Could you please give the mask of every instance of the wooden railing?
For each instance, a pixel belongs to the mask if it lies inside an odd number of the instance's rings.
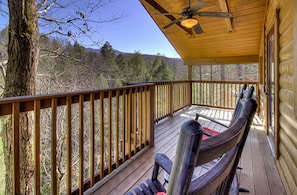
[[[191,105],[191,82],[189,81],[157,81],[155,82],[142,82],[124,83],[124,85],[135,85],[149,83],[155,84],[155,110],[154,117],[155,123],[157,123],[163,119],[167,117],[172,117],[174,113],[182,109]]]
[[[192,81],[192,105],[197,105],[201,106],[214,107],[220,108],[233,109],[235,106],[237,97],[236,96],[242,88],[242,84],[246,83],[249,88],[252,84],[255,88],[255,92],[254,93],[256,97],[257,95],[259,90],[259,86],[258,82],[241,81],[204,81],[199,80],[195,81]]]
[[[220,108],[231,109],[235,107],[237,97],[236,96],[242,88],[242,84],[246,83],[249,88],[252,84],[255,88],[255,96],[257,96],[259,88],[258,82],[223,81],[203,81],[197,80],[195,81],[170,81],[154,82],[156,87],[155,92],[156,97],[155,98],[156,103],[155,106],[155,123],[167,117],[174,115],[172,114],[182,109],[191,105],[195,105]]]
[[[145,147],[153,144],[154,120],[153,121],[154,105],[154,92],[155,88],[153,84],[142,84],[144,85],[130,86],[104,90],[52,95],[45,95],[25,97],[4,98],[0,99],[0,114],[2,121],[2,128],[10,128],[8,129],[1,129],[12,133],[13,167],[13,191],[22,193],[23,191],[20,178],[22,177],[20,156],[24,156],[22,148],[24,143],[22,140],[24,132],[31,128],[31,134],[34,135],[32,141],[34,169],[34,194],[41,194],[45,192],[56,194],[64,193],[69,194],[73,193],[80,194],[110,173],[117,168],[136,153]],[[23,123],[23,116],[25,116],[27,122],[32,119],[31,127]]]
[[[155,109],[155,122],[157,122],[169,116],[173,116],[173,112],[174,113],[186,107],[191,105],[191,82],[189,81],[164,81],[162,82],[154,82],[156,87],[155,92],[155,102],[156,100]]]
[[[175,112],[192,105],[199,105],[226,108],[234,108],[236,99],[235,94],[239,92],[243,83],[256,86],[256,95],[259,87],[257,82],[187,81],[161,81],[163,82],[135,83],[123,87],[93,91],[87,91],[75,93],[67,93],[52,95],[43,95],[26,97],[0,98],[0,114],[2,121],[2,128],[11,128],[4,130],[12,132],[13,169],[13,192],[22,192],[20,181],[22,175],[20,158],[23,150],[22,134],[26,128],[31,128],[31,133],[34,135],[32,141],[34,169],[34,194],[46,193],[57,194],[61,193],[72,194],[81,194],[86,190],[105,177],[138,152],[146,147],[154,145],[154,124],[167,117],[171,117]],[[30,127],[23,124],[24,115]]]

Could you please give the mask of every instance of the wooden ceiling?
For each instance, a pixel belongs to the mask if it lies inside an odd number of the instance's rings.
[[[199,34],[195,34],[192,29],[188,29],[182,26],[179,22],[165,29],[162,28],[172,21],[182,16],[177,14],[173,15],[161,15],[160,13],[176,12],[180,13],[182,9],[188,7],[188,0],[139,0],[173,46],[177,51],[184,61],[185,65],[223,64],[253,63],[258,62],[261,38],[264,24],[264,17],[266,10],[267,0],[202,0],[208,3],[205,7],[199,9],[199,12],[229,12],[233,14],[233,18],[230,19],[209,17],[195,16],[205,33]],[[191,4],[195,3],[198,0],[192,0]]]

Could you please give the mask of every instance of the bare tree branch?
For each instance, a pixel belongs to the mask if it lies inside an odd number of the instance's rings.
[[[0,14],[4,16],[7,16],[8,14],[8,5],[2,0],[0,0]]]
[[[44,34],[51,35],[55,34],[59,36],[64,36],[72,39],[75,41],[77,41],[84,37],[86,38],[94,44],[99,46],[99,42],[94,40],[94,34],[98,34],[97,30],[99,24],[114,22],[126,17],[125,13],[116,14],[112,14],[109,16],[100,17],[101,12],[107,5],[116,1],[117,0],[87,0],[83,1],[79,0],[68,0],[63,1],[55,0],[39,0],[42,1],[38,4],[39,12],[38,10],[39,16],[40,24],[39,24]]]
[[[50,50],[45,48],[41,48],[41,51],[45,51],[50,53],[58,55],[58,56],[66,58],[79,63],[84,66],[87,67],[84,63],[85,62],[83,62],[79,59],[74,58],[70,56],[66,55],[61,52],[61,53],[59,52]]]

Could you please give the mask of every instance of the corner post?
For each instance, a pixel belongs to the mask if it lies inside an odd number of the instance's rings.
[[[149,133],[150,139],[149,143],[150,147],[153,147],[154,145],[154,131],[155,115],[155,84],[150,84],[149,87],[149,100],[148,104],[149,116]]]
[[[191,65],[187,65],[188,67],[188,73],[189,87],[189,92],[188,90],[189,96],[189,103],[190,105],[188,106],[191,106],[193,102],[192,101],[192,74],[193,76],[192,71],[192,66]]]

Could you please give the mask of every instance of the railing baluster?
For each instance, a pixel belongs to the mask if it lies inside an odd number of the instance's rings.
[[[79,127],[80,125],[79,132],[79,169],[79,194],[82,195],[84,191],[84,96],[82,93],[79,97]]]
[[[162,90],[162,105],[161,103],[162,107],[162,111],[163,110],[162,114],[162,118],[166,118],[165,117],[167,113],[165,101],[168,99],[166,99],[167,95],[166,86],[166,82],[161,82],[163,83]]]
[[[142,87],[139,87],[138,97],[137,104],[138,111],[137,112],[137,120],[138,132],[139,148],[140,150],[142,147]]]
[[[100,155],[99,153],[100,159],[99,163],[100,171],[100,178],[101,180],[104,176],[104,92],[100,92],[100,139],[99,143],[100,147]]]
[[[160,86],[158,88],[158,94],[159,94],[158,98],[159,96],[158,101],[158,114],[161,120],[163,117],[162,116],[163,112],[162,107],[161,101],[162,103],[162,83],[160,83]]]
[[[94,159],[95,153],[95,116],[94,99],[94,93],[91,93],[90,96],[90,139],[89,137],[90,143],[90,149],[89,147],[90,155],[89,169],[90,183],[90,187],[92,187],[94,185],[95,181],[94,173],[95,171],[95,157]]]
[[[156,121],[157,123],[160,117],[158,113],[159,113],[158,109],[159,99],[159,92],[158,94],[159,85],[156,84],[155,89],[155,91],[156,95],[155,93],[156,97],[155,95],[156,100],[155,107],[155,115]]]
[[[132,114],[131,111],[132,113],[131,106],[132,106],[131,103],[132,93],[132,89],[130,88],[128,92],[127,103],[127,148],[129,160],[131,157],[131,124],[132,126],[131,122],[132,118],[131,116]]]
[[[118,168],[120,164],[119,161],[119,145],[120,141],[119,136],[119,113],[120,109],[119,102],[120,91],[118,90],[116,90],[115,107],[115,158],[116,168]]]
[[[107,153],[108,157],[108,173],[111,173],[112,169],[112,91],[109,91],[108,94],[108,155]]]
[[[147,107],[148,103],[149,105],[148,100],[149,89],[146,85],[144,93],[143,108],[143,116],[144,132],[144,137],[145,141],[150,140],[148,139],[149,137],[149,126],[148,126],[150,122],[151,121],[147,120],[149,115]]]
[[[19,124],[20,120],[20,104],[19,102],[16,102],[12,103],[12,119],[13,139],[13,183],[13,190],[15,193],[16,194],[21,194],[20,183],[20,147],[20,128]]]
[[[35,100],[34,103],[34,167],[34,189],[35,187],[34,191],[36,195],[40,194],[40,100]]]
[[[147,116],[148,128],[147,130],[148,134],[149,146],[152,147],[154,146],[154,123],[156,115],[155,116],[154,107],[151,105],[154,105],[158,102],[155,102],[155,86],[149,86],[147,102],[148,118]]]
[[[163,119],[164,112],[163,107],[163,102],[162,104],[163,100],[163,98],[164,94],[163,96],[164,91],[162,90],[163,88],[163,83],[162,81],[159,89],[160,98],[159,96],[159,101],[160,113],[160,117]]]
[[[67,96],[66,101],[66,132],[66,148],[67,152],[66,157],[66,194],[71,194],[72,180],[72,165],[71,167],[72,159],[72,145],[71,147],[72,141],[72,136],[71,117],[71,96]]]
[[[57,142],[57,100],[56,98],[52,98],[51,101],[51,142],[51,187],[52,195],[56,195],[60,192],[58,192],[57,179],[57,148],[56,150]]]
[[[126,132],[125,130],[127,122],[126,120],[127,112],[127,100],[126,89],[123,90],[122,99],[122,128],[121,126],[122,134],[122,150],[121,148],[122,156],[122,161],[124,164],[126,157]]]
[[[137,88],[135,88],[135,90],[133,94],[132,95],[132,120],[131,118],[132,122],[132,132],[131,132],[133,136],[133,148],[134,154],[136,153],[137,139],[137,125],[136,127],[137,119],[137,112],[136,114],[137,108],[137,103],[136,105],[137,97]]]
[[[173,111],[174,113],[173,108],[173,82],[170,82],[168,86],[168,108],[169,114],[172,118],[173,115]]]

